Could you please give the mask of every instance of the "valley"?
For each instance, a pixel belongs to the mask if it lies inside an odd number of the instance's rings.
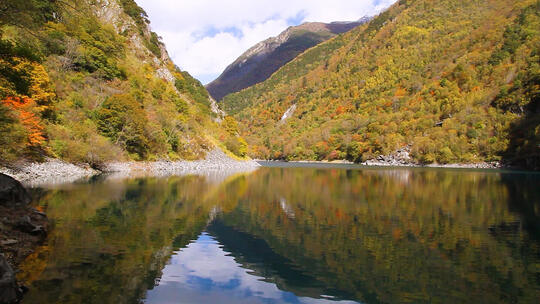
[[[540,295],[540,0],[381,0],[320,2],[309,0],[276,1],[70,0],[3,0],[0,4],[0,304],[37,303],[483,303],[536,303]]]

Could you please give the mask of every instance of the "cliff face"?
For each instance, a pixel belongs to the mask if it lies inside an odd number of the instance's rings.
[[[346,32],[368,20],[364,18],[356,22],[348,22],[320,23],[319,22],[307,23],[294,27],[290,27],[278,36],[269,38],[257,44],[248,50],[226,68],[224,72],[215,80],[206,86],[212,97],[219,101],[228,94],[236,92],[265,80],[281,67],[307,49],[331,38],[338,34]]]
[[[136,19],[128,15],[129,9],[125,6],[131,1],[121,0],[100,0],[95,4],[93,8],[95,15],[101,23],[111,25],[119,36],[123,34],[130,40],[127,44],[129,51],[135,54],[140,58],[147,58],[151,60],[154,65],[156,76],[174,84],[174,76],[168,67],[173,63],[169,56],[165,46],[159,39],[152,41],[155,34],[150,30],[150,22],[141,11],[142,16],[145,18],[143,23],[137,24]]]
[[[0,160],[8,162],[22,158],[38,159],[45,156],[58,158],[73,162],[82,162],[97,166],[110,160],[177,159],[200,159],[216,145],[223,146],[220,141],[233,136],[220,127],[219,119],[222,115],[201,83],[174,65],[158,35],[151,31],[147,15],[133,0],[63,1],[40,0],[30,1],[7,0],[0,5],[0,73]]]

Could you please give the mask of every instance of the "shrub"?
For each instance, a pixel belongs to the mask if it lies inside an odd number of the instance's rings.
[[[244,157],[247,155],[248,150],[248,146],[246,142],[242,137],[236,136],[230,136],[225,142],[226,148],[237,156]]]

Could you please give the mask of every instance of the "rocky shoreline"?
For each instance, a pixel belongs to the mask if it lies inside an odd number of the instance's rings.
[[[106,173],[121,173],[134,174],[141,173],[155,176],[178,175],[188,174],[209,171],[218,171],[222,170],[231,171],[244,171],[261,166],[253,160],[236,160],[230,157],[220,150],[216,149],[207,153],[206,158],[202,160],[190,161],[166,161],[168,160],[149,162],[114,162],[106,164],[102,171]]]
[[[367,166],[392,167],[417,167],[440,168],[452,168],[475,169],[498,169],[513,168],[511,167],[505,166],[498,162],[491,162],[469,163],[462,163],[440,164],[436,163],[428,164],[423,164],[415,162],[406,162],[398,160],[385,158],[381,159],[377,158],[378,159],[368,160],[360,164]]]
[[[490,162],[468,163],[458,163],[440,164],[436,163],[428,164],[424,164],[414,161],[410,155],[410,147],[405,147],[397,150],[393,153],[389,155],[380,155],[374,159],[368,160],[360,164],[370,166],[392,166],[415,167],[449,168],[458,168],[481,169],[496,169],[507,168],[499,162]]]
[[[105,164],[99,171],[88,166],[71,164],[57,159],[47,159],[42,163],[33,162],[29,163],[20,162],[12,165],[11,168],[4,167],[0,167],[0,173],[8,175],[16,179],[27,186],[37,186],[51,184],[68,183],[102,174],[106,174],[111,178],[122,178],[148,176],[164,176],[175,175],[198,174],[210,176],[229,175],[242,172],[248,172],[253,170],[261,165],[251,160],[237,160],[230,157],[218,148],[207,153],[206,159],[194,161],[167,161],[167,160],[148,162],[113,162]]]
[[[84,178],[93,176],[99,174],[100,172],[87,166],[71,164],[57,159],[47,158],[45,162],[19,162],[11,165],[10,168],[4,167],[0,167],[0,173],[8,175],[14,178],[20,182],[28,186],[41,185],[39,184],[72,182]]]
[[[272,160],[237,160],[232,158],[217,148],[207,153],[206,159],[194,161],[173,161],[163,160],[159,161],[125,162],[114,162],[106,163],[99,171],[86,165],[76,165],[56,159],[47,159],[42,163],[16,163],[9,168],[0,166],[0,172],[13,177],[28,187],[51,184],[68,183],[106,173],[109,178],[123,178],[149,176],[162,176],[196,174],[203,175],[215,180],[220,180],[229,175],[242,172],[250,172],[261,166],[258,161],[267,162]],[[422,164],[415,161],[409,155],[409,149],[403,148],[389,155],[382,155],[358,164],[363,166],[393,167],[423,167],[446,168],[493,169],[520,169],[498,162],[463,163],[451,164]],[[297,161],[298,163],[315,164],[357,164],[343,159],[334,161]]]
[[[414,162],[407,163],[390,160],[388,161],[373,159],[360,163],[356,163],[345,160],[327,161],[293,161],[271,160],[257,160],[262,163],[267,162],[273,163],[272,162],[280,163],[279,162],[289,163],[308,164],[318,165],[316,164],[331,165],[357,165],[371,167],[400,167],[423,168],[433,168],[476,169],[521,169],[523,168],[502,165],[496,162],[492,163],[483,162],[479,163],[447,164],[439,164],[435,163],[431,164],[422,164]]]
[[[256,162],[252,160],[237,160],[230,157],[220,150],[216,149],[207,153],[206,158],[202,160],[190,161],[168,161],[142,162],[116,162],[110,163],[104,166],[103,171],[109,179],[137,177],[152,176],[156,176],[160,177],[178,175],[176,176],[187,175],[201,175],[206,177],[209,182],[220,182],[232,174],[250,172],[256,170],[260,165]]]
[[[0,173],[0,288],[0,303],[19,303],[26,288],[18,282],[16,278],[16,273],[19,265],[26,257],[32,253],[35,248],[45,240],[47,234],[48,222],[47,218],[45,214],[29,206],[31,200],[30,196],[22,184],[11,177]]]
[[[418,167],[441,168],[452,168],[475,169],[524,169],[518,167],[512,166],[499,162],[489,162],[467,163],[460,163],[438,164],[439,163],[424,164],[417,162],[410,157],[410,148],[406,147],[407,148],[400,149],[389,155],[380,155],[375,158],[367,160],[361,163],[356,163],[345,160],[321,161],[310,161],[306,160],[296,161],[290,161],[294,163],[307,164],[334,164],[357,165],[379,167]],[[263,162],[273,162],[273,160],[257,160]]]

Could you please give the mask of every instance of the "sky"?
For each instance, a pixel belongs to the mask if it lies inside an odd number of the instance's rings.
[[[187,71],[204,84],[216,79],[226,67],[253,45],[272,36],[276,36],[288,27],[306,22],[354,21],[364,16],[371,16],[390,6],[396,0],[232,0],[135,0],[148,14],[152,30],[162,37],[172,59],[181,69]]]

